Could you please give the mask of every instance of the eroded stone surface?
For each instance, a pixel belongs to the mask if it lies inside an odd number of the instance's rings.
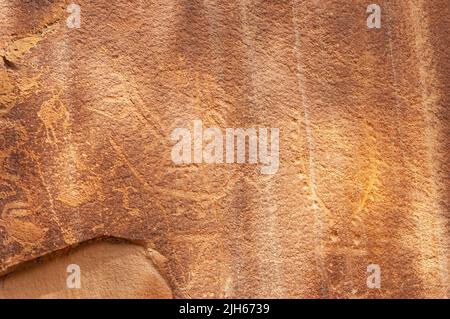
[[[163,276],[158,270],[165,269],[165,259],[159,253],[147,247],[121,240],[113,239],[104,239],[89,242],[68,250],[56,253],[28,263],[19,269],[0,279],[0,298],[152,298],[172,298],[171,289]],[[74,274],[71,264],[79,268],[79,287],[70,276]]]
[[[0,264],[3,272],[23,262],[85,240],[106,235],[149,240],[167,260],[179,296],[206,297],[448,297],[449,227],[449,76],[448,47],[450,26],[448,0],[381,1],[382,28],[367,29],[366,1],[166,1],[132,4],[128,1],[78,1],[82,9],[81,29],[68,29],[65,23],[67,3],[60,1],[5,1],[0,1],[0,52],[4,60],[0,68]],[[189,127],[194,119],[201,119],[206,127],[277,127],[281,130],[280,153],[281,165],[277,174],[264,177],[254,165],[195,165],[177,166],[172,163],[170,133],[175,127]],[[381,265],[383,290],[369,290],[366,285],[367,264]]]

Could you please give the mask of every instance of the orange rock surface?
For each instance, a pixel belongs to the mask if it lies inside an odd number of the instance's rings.
[[[367,28],[367,1],[307,0],[248,1],[178,0],[132,2],[128,1],[77,1],[81,9],[80,28],[68,28],[67,1],[0,1],[0,203],[0,267],[6,287],[24,288],[22,278],[35,283],[55,271],[56,288],[67,275],[62,265],[78,255],[70,254],[28,271],[20,265],[94,238],[109,236],[145,241],[167,261],[167,276],[148,285],[149,297],[159,297],[154,285],[168,286],[163,296],[210,298],[246,297],[329,298],[449,297],[449,265],[449,179],[450,75],[449,48],[450,11],[447,0],[378,1],[381,11],[381,28]],[[275,174],[263,175],[256,164],[173,164],[171,132],[178,127],[192,128],[193,120],[201,120],[206,127],[231,128],[269,127],[280,129],[280,167]],[[369,289],[367,266],[376,263],[381,269],[381,289]],[[148,279],[153,268],[143,269],[141,255],[129,275],[131,283],[138,272]],[[108,254],[108,244],[98,243],[89,256]],[[102,272],[102,265],[86,262],[86,273]],[[93,291],[103,283],[92,281],[93,297],[110,297]],[[120,287],[119,280],[108,283],[108,289]],[[76,296],[66,291],[57,297]]]
[[[22,265],[21,268],[0,279],[0,298],[43,298],[47,299],[66,298],[172,298],[172,292],[167,282],[171,282],[165,276],[165,259],[151,248],[121,240],[113,239],[90,241],[79,246],[70,248]],[[74,274],[73,265],[77,266],[81,278],[78,283],[70,276]]]

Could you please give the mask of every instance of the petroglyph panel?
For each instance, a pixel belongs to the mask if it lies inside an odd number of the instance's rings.
[[[28,261],[94,238],[109,236],[150,241],[154,250],[166,258],[174,297],[220,298],[225,297],[449,297],[449,130],[450,65],[447,59],[450,27],[448,0],[380,1],[381,22],[368,25],[367,3],[359,0],[343,1],[154,1],[132,4],[128,1],[76,1],[81,8],[80,27],[68,27],[67,1],[0,1],[0,267],[3,275]],[[171,161],[171,132],[177,128],[191,129],[197,119],[207,128],[280,128],[279,170],[274,174],[262,175],[258,166],[248,163],[217,164],[197,163],[178,165]],[[368,264],[381,266],[381,290],[367,287]]]

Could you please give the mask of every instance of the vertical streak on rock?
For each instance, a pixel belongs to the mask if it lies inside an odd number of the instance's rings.
[[[385,14],[388,18],[387,21],[387,31],[389,50],[389,58],[391,66],[395,104],[394,104],[397,125],[396,128],[398,137],[401,141],[398,141],[400,154],[401,154],[402,172],[405,179],[408,174],[408,161],[407,154],[405,154],[405,149],[408,141],[405,142],[406,136],[402,128],[402,122],[404,119],[405,111],[401,114],[400,110],[401,104],[401,87],[400,80],[396,65],[396,60],[394,56],[393,39],[393,28],[394,26],[392,17],[394,10],[385,2],[386,7]],[[413,290],[411,291],[406,291],[412,287],[404,287],[405,283],[403,281],[400,291],[405,292],[414,296],[420,295],[423,283],[422,273],[418,272],[420,279],[419,286],[414,285]],[[401,235],[400,245],[410,248],[411,239],[414,235],[404,232]],[[417,261],[417,256],[415,256],[410,267],[418,268],[416,265]],[[419,258],[423,251],[423,241],[420,240],[421,248],[420,246]],[[411,207],[415,206],[415,198],[411,198]],[[413,269],[414,273],[417,273],[417,269]],[[414,171],[414,179],[416,176],[416,172]],[[404,272],[408,272],[405,268]],[[391,289],[395,287],[387,287]],[[414,185],[410,187],[414,188]],[[398,271],[402,271],[399,268]]]
[[[417,51],[425,48],[419,46],[418,38],[423,37],[416,28],[417,16],[411,15],[411,4],[405,6],[404,2],[399,2],[396,8],[386,5],[388,20],[389,57],[391,64],[395,95],[395,106],[400,144],[404,179],[409,173],[411,180],[411,189],[409,193],[411,197],[411,204],[408,209],[414,223],[410,233],[402,233],[402,242],[405,247],[411,247],[411,243],[415,243],[416,253],[412,265],[415,269],[414,273],[420,278],[420,284],[413,287],[406,286],[404,293],[411,293],[416,296],[429,296],[442,297],[443,274],[446,268],[443,262],[442,254],[436,242],[443,237],[442,224],[439,218],[439,208],[436,204],[437,197],[435,185],[436,176],[433,172],[433,160],[430,156],[430,149],[435,142],[430,137],[430,126],[432,122],[429,114],[431,106],[429,102],[431,96],[426,96],[425,92],[432,94],[437,92],[429,92],[431,88],[424,82],[424,56],[417,55]],[[407,69],[408,61],[401,60],[402,64],[398,71],[397,60],[394,54],[394,33],[395,31],[396,45],[405,45],[415,55],[419,65],[418,75],[413,71]],[[396,16],[401,16],[401,12],[406,15],[402,25],[393,22],[392,17],[395,11]],[[407,91],[411,88],[410,82],[406,88],[403,83],[407,78],[412,78],[420,88],[412,87],[412,93]],[[424,131],[418,133],[406,130],[404,123],[407,123]],[[410,35],[402,37],[403,43],[399,43],[398,37],[402,28],[406,28]],[[428,26],[423,21],[422,33]],[[419,110],[418,104],[427,109]],[[405,94],[410,94],[407,99],[403,98]],[[430,67],[427,72],[434,74]],[[431,192],[426,188],[431,187]],[[424,152],[426,158],[422,158]]]
[[[296,73],[298,81],[298,90],[301,97],[301,101],[304,114],[305,128],[307,136],[308,154],[308,158],[309,184],[311,189],[313,205],[312,207],[315,215],[315,225],[314,225],[316,236],[315,251],[316,249],[316,265],[322,279],[321,292],[322,297],[326,297],[328,294],[328,280],[325,272],[325,268],[323,256],[322,242],[323,236],[323,223],[320,209],[317,202],[316,183],[316,179],[314,163],[314,141],[313,141],[309,111],[308,101],[306,95],[304,76],[304,72],[301,64],[302,60],[301,43],[298,18],[299,14],[297,0],[292,0],[292,23],[294,30],[295,37],[294,54],[295,55],[297,68]]]
[[[437,193],[439,206],[442,210],[440,213],[444,223],[443,227],[446,235],[450,233],[450,168],[449,154],[450,144],[449,138],[450,134],[450,71],[449,54],[450,32],[450,8],[447,0],[439,0],[427,3],[425,1],[422,5],[426,6],[428,18],[428,34],[430,37],[427,42],[433,49],[432,59],[430,62],[435,72],[434,77],[436,81],[433,85],[434,90],[438,90],[440,93],[438,107],[434,109],[433,119],[439,123],[439,126],[435,126],[436,123],[431,124],[436,128],[436,142],[433,157],[436,162],[435,169]],[[441,244],[446,251],[447,268],[450,263],[450,240],[448,235],[442,238]],[[447,275],[447,297],[450,297],[450,279]]]
[[[58,228],[66,244],[71,244],[76,242],[73,230],[63,212],[58,210],[55,203],[55,193],[62,180],[59,176],[60,172],[65,172],[68,166],[66,165],[60,166],[60,158],[50,158],[52,153],[60,155],[60,145],[65,145],[65,151],[73,150],[74,144],[66,141],[66,135],[61,134],[58,139],[61,143],[56,143],[56,126],[61,127],[65,125],[64,121],[57,121],[62,119],[53,117],[61,116],[55,110],[53,102],[59,103],[63,103],[60,99],[61,79],[66,79],[70,77],[67,73],[69,73],[65,63],[62,63],[63,67],[59,67],[57,74],[52,74],[51,78],[56,82],[56,85],[50,89],[52,96],[40,106],[42,111],[37,113],[37,117],[43,116],[40,120],[47,131],[49,140],[43,142],[49,149],[42,158],[37,158],[33,153],[32,158],[36,163],[39,177],[45,189],[48,199],[50,207],[50,217]],[[24,54],[24,74],[37,67],[26,61],[25,53],[33,49],[38,52],[37,43],[41,44],[44,39],[43,35],[47,32],[54,34],[55,29],[59,32],[65,28],[64,19],[61,19],[65,8],[61,2],[51,2],[39,3],[33,6],[31,10],[26,6],[31,5],[18,1],[11,1],[12,3],[6,5],[6,8],[11,7],[18,11],[10,11],[17,15],[14,27],[17,33],[16,36],[22,37],[27,36],[31,33],[36,36],[37,40]],[[67,45],[67,37],[64,33],[62,43],[55,41],[48,41],[52,50],[40,49],[45,51],[43,55],[51,62],[50,68],[58,64],[54,61],[60,62],[65,58],[68,64]],[[65,178],[69,180],[71,185],[75,185],[78,183],[72,180],[72,173],[65,174]],[[64,106],[57,110],[64,112],[67,111]],[[43,110],[44,103],[47,103],[48,108]],[[54,167],[58,168],[56,173],[51,171]],[[65,112],[63,116],[69,116],[69,112]],[[46,29],[51,25],[52,32]]]
[[[423,238],[426,242],[430,242],[437,245],[435,252],[429,252],[439,260],[441,287],[447,292],[449,288],[448,275],[448,267],[446,258],[448,252],[443,241],[446,239],[444,227],[445,222],[444,217],[444,208],[439,203],[440,198],[438,193],[437,186],[439,179],[437,172],[439,163],[435,156],[439,151],[438,131],[440,130],[442,125],[437,117],[437,115],[440,110],[439,104],[442,100],[442,93],[438,87],[439,81],[436,77],[436,70],[433,63],[434,57],[434,48],[428,39],[431,39],[429,21],[429,16],[424,1],[419,0],[412,2],[407,2],[407,9],[412,25],[416,57],[418,64],[419,81],[421,82],[420,91],[422,111],[425,123],[424,141],[426,145],[426,162],[429,175],[427,174],[429,181],[423,184],[431,186],[430,198],[423,198],[424,201],[430,202],[431,209],[430,213],[431,225],[426,229],[419,228],[421,235],[437,239],[432,241]],[[422,266],[427,267],[427,259]],[[428,271],[425,268],[424,274]]]
[[[278,209],[277,200],[274,196],[273,178],[269,177],[255,177],[256,181],[258,203],[254,208],[253,214],[257,223],[254,228],[255,233],[254,244],[256,250],[257,250],[259,286],[257,294],[261,296],[283,297],[283,290],[282,275],[280,265],[281,263],[279,251],[280,244],[278,238]],[[262,87],[255,87],[259,84],[255,81],[255,77],[260,73],[259,70],[264,67],[265,61],[258,56],[254,51],[257,45],[254,40],[254,32],[252,32],[252,27],[258,28],[248,15],[248,6],[251,4],[246,0],[239,2],[239,10],[242,31],[241,32],[242,41],[245,45],[244,50],[244,62],[246,74],[248,74],[248,88],[246,94],[249,101],[248,106],[253,112],[252,116],[258,123],[249,123],[250,127],[262,125],[264,120],[262,109],[263,98],[260,93],[265,89]]]
[[[242,127],[246,119],[248,100],[246,95],[247,83],[246,73],[243,71],[244,47],[236,40],[240,38],[240,24],[237,5],[233,3],[215,3],[220,8],[215,8],[216,12],[208,12],[208,8],[211,4],[200,1],[182,1],[183,14],[178,21],[177,40],[177,52],[183,56],[188,66],[188,73],[191,77],[190,94],[194,102],[192,110],[183,113],[193,118],[202,119],[205,127],[217,126],[222,128],[229,127]],[[224,258],[227,265],[225,280],[221,277],[222,287],[222,293],[232,297],[249,297],[257,293],[258,277],[256,272],[257,266],[256,251],[252,249],[254,238],[253,224],[254,216],[250,213],[254,192],[247,177],[248,171],[236,165],[226,164],[222,173],[225,179],[230,179],[229,186],[225,199],[229,205],[218,211],[224,214],[223,223],[224,253],[218,258]],[[198,176],[206,176],[211,174],[210,167],[200,165],[191,171]],[[202,289],[203,284],[192,280],[193,290],[200,296],[207,292]],[[218,103],[214,98],[211,106],[208,100],[208,96],[215,97],[215,93],[225,99]],[[216,48],[212,46],[210,40],[217,36],[221,38]],[[214,16],[218,20],[213,23],[218,27],[213,30],[207,26]],[[194,276],[201,278],[205,275],[194,270]],[[207,92],[215,86],[218,92]],[[213,31],[213,37],[207,31]]]
[[[223,210],[229,220],[225,223],[227,237],[226,242],[229,256],[230,272],[226,285],[226,289],[232,297],[248,297],[257,295],[261,285],[268,285],[264,281],[271,280],[262,277],[260,271],[261,256],[258,252],[257,240],[262,221],[258,221],[256,204],[258,191],[253,182],[254,177],[251,170],[241,166],[227,165],[235,184],[229,196],[231,208]],[[239,4],[230,2],[220,5],[222,14],[218,23],[219,27],[217,31],[221,38],[221,55],[220,60],[224,66],[220,73],[221,80],[229,107],[226,111],[226,126],[233,128],[251,126],[250,121],[254,118],[254,114],[250,110],[252,99],[251,100],[252,84],[251,79],[248,75],[248,52],[242,42],[242,19],[240,12]],[[243,254],[247,258],[242,258]]]
[[[63,23],[62,29],[61,42],[55,41],[52,42],[53,46],[50,55],[52,57],[51,61],[58,61],[56,74],[53,75],[56,83],[49,103],[55,103],[60,105],[58,116],[62,116],[61,122],[52,124],[64,127],[64,136],[58,136],[58,139],[53,141],[53,146],[58,155],[48,161],[54,161],[50,166],[56,169],[52,177],[58,176],[54,181],[54,188],[58,193],[58,200],[63,201],[71,199],[76,202],[79,195],[76,191],[78,181],[73,178],[77,175],[76,165],[77,161],[74,142],[72,136],[70,107],[65,106],[65,101],[71,101],[70,93],[73,76],[73,72],[71,68],[71,56],[67,31]],[[75,216],[68,216],[65,220],[65,226],[66,230],[62,230],[66,243],[74,243],[75,239],[73,235],[72,222],[75,219],[78,225],[81,221],[78,211]],[[40,114],[45,119],[45,111]],[[44,119],[44,125],[46,124]]]
[[[224,7],[219,5],[214,1],[204,1],[205,11],[205,18],[207,19],[208,31],[208,39],[210,43],[210,48],[212,56],[212,75],[220,87],[218,99],[223,102],[226,101],[227,94],[224,89],[224,66],[222,52],[223,54],[223,40],[221,36],[221,31],[223,27],[223,23]],[[222,276],[223,281],[219,297],[230,298],[234,297],[237,293],[234,288],[237,279],[233,270],[234,267],[234,263],[230,255],[230,251],[226,251],[223,257],[225,261],[223,267],[224,270]],[[227,217],[224,213],[220,215],[219,219],[221,227],[220,234],[222,243],[221,244],[228,248],[232,245],[227,244],[228,239],[226,227],[227,223]],[[226,110],[219,110],[219,112],[224,112],[226,115]],[[222,121],[225,123],[227,119],[223,118]]]

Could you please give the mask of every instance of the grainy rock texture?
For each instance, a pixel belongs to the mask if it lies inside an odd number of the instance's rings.
[[[177,297],[448,297],[450,249],[449,167],[450,17],[448,0],[378,0],[382,12],[381,29],[368,29],[366,8],[371,2],[359,0],[325,0],[223,1],[203,0],[109,1],[76,1],[81,7],[81,28],[70,29],[66,26],[67,2],[0,0],[0,193],[0,268],[4,274],[25,262],[72,245],[106,235],[146,241],[166,259],[171,292]],[[201,119],[205,127],[233,128],[262,127],[280,128],[280,168],[275,175],[262,175],[257,164],[207,164],[175,165],[171,159],[171,131],[178,127],[191,127],[194,119]],[[379,264],[382,272],[381,289],[369,289],[366,284],[368,264]],[[60,280],[66,275],[62,259],[40,271],[52,271],[61,266]],[[108,245],[89,248],[90,254],[108,254]],[[153,270],[136,266],[136,271],[148,278]],[[102,266],[86,261],[88,270],[101,272]],[[13,276],[34,277],[33,270]],[[148,296],[158,296],[150,284]]]
[[[172,294],[168,283],[158,269],[165,270],[165,261],[163,257],[150,248],[127,242],[109,239],[107,240],[88,242],[74,248],[66,249],[32,262],[27,263],[14,272],[0,279],[0,298],[151,298],[171,298]],[[72,265],[78,266],[79,282],[74,279],[75,271]]]

